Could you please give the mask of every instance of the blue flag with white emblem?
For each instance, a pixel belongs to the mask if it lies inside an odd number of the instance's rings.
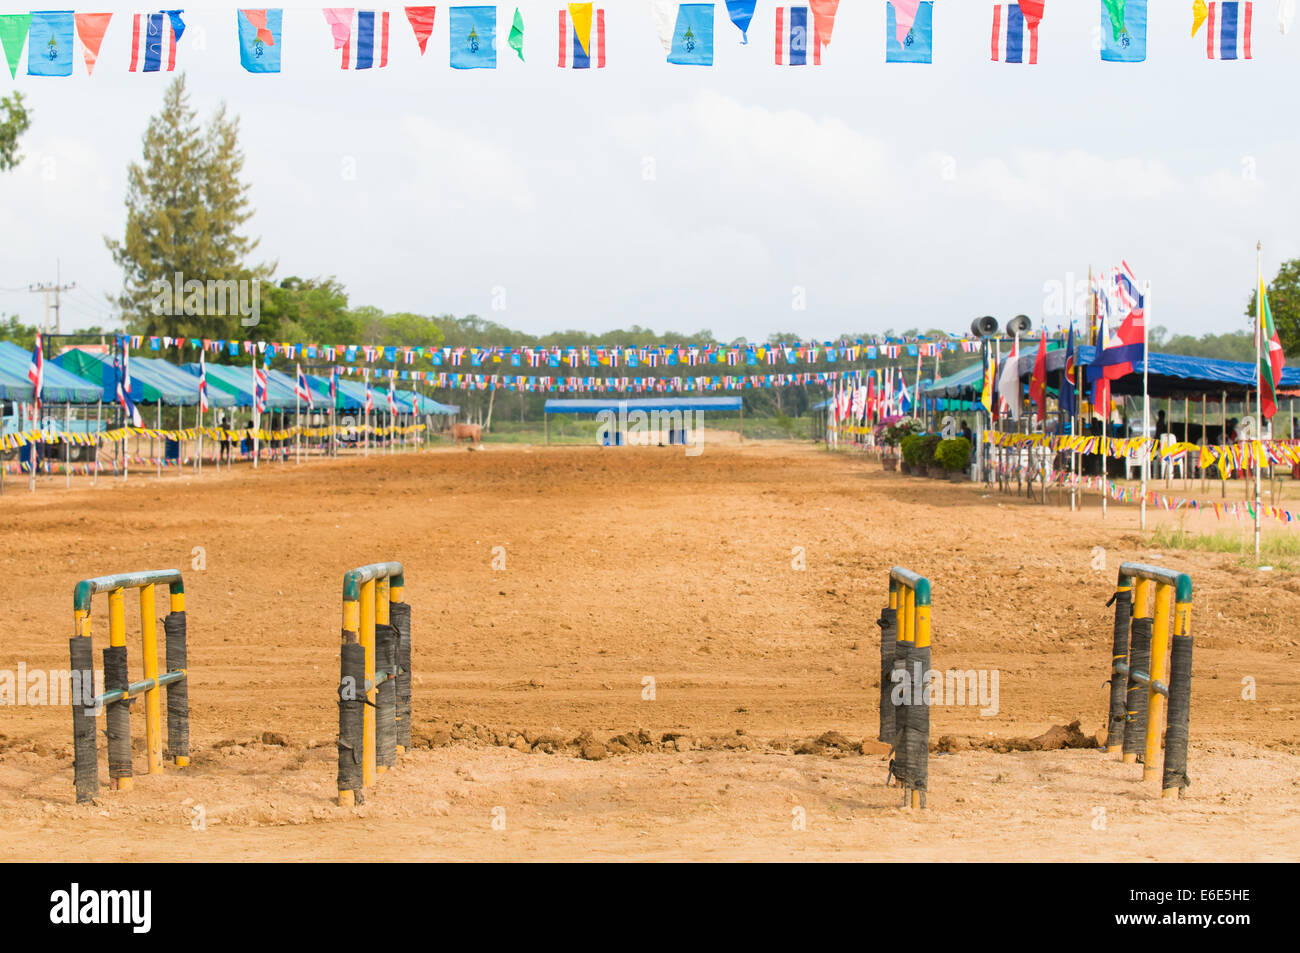
[[[714,3],[682,3],[679,7],[667,59],[671,63],[682,65],[713,66]]]
[[[281,73],[282,19],[282,10],[278,9],[260,10],[237,10],[241,64],[246,71],[254,73]]]
[[[496,44],[496,6],[463,6],[450,8],[450,66],[457,69],[497,68]]]
[[[75,24],[73,11],[33,11],[31,15],[28,54],[28,75],[62,77],[71,76],[73,71],[74,34]]]
[[[1101,60],[1108,62],[1143,62],[1146,58],[1147,36],[1147,0],[1102,0],[1101,23]]]
[[[897,12],[892,2],[886,4],[887,21],[886,63],[932,63],[933,53],[933,0],[916,4],[915,17],[910,27],[900,40]]]

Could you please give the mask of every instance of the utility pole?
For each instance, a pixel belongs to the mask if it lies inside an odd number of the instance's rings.
[[[55,335],[61,333],[60,296],[61,291],[68,291],[76,289],[76,283],[72,282],[66,285],[61,283],[61,269],[59,264],[56,260],[56,280],[54,284],[44,283],[35,283],[29,286],[29,291],[34,293],[38,292],[44,294],[45,316],[42,328],[42,334],[50,333],[50,322],[51,296],[53,296],[54,326]]]

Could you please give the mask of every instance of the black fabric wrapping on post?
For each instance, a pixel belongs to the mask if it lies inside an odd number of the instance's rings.
[[[397,654],[397,663],[400,671],[396,681],[397,713],[397,735],[396,744],[406,750],[410,750],[412,745],[411,664],[411,640],[410,605],[405,603],[391,603],[390,608],[390,621],[399,634]]]
[[[1116,747],[1123,744],[1126,709],[1127,678],[1119,676],[1114,670],[1115,663],[1128,659],[1132,604],[1132,591],[1116,591],[1113,600],[1115,604],[1110,685],[1110,701],[1106,747]]]
[[[338,785],[338,791],[354,791],[356,804],[363,801],[363,772],[365,681],[365,648],[357,643],[346,643],[341,646],[339,694]]]
[[[1150,674],[1151,664],[1152,618],[1146,617],[1132,620],[1129,666],[1130,675],[1127,683],[1126,718],[1123,753],[1136,755],[1139,762],[1144,761],[1145,743],[1149,704],[1149,689],[1132,678],[1132,673]]]
[[[397,706],[396,680],[392,675],[396,671],[399,635],[398,630],[390,624],[378,623],[375,627],[375,672],[376,678],[375,725],[376,765],[392,767],[396,764]]]
[[[108,765],[110,778],[128,778],[133,776],[130,728],[130,706],[133,700],[125,698],[106,706],[105,718],[106,722]],[[126,691],[129,686],[127,663],[127,650],[125,646],[110,647],[103,649],[104,685],[106,692],[118,690]]]
[[[894,667],[895,649],[897,638],[897,610],[887,607],[882,609],[877,624],[881,629],[879,715],[879,741],[892,744],[896,733],[896,727],[894,707],[891,700],[892,672]]]
[[[921,675],[920,679],[911,678],[911,697],[903,713],[904,720],[900,747],[905,753],[907,776],[903,779],[905,789],[927,791],[928,773],[929,711],[924,689],[926,676],[930,668],[930,648],[911,645],[908,654],[909,678],[919,669]]]
[[[895,644],[895,653],[893,671],[890,684],[891,690],[890,705],[893,710],[894,732],[887,740],[893,748],[893,754],[890,766],[890,774],[906,786],[909,775],[907,760],[907,752],[903,744],[906,721],[906,702],[895,703],[891,693],[894,685],[902,685],[904,680],[908,678],[908,666],[912,647],[911,643],[899,641]],[[908,694],[904,691],[903,698],[909,698]]]
[[[97,766],[97,740],[94,707],[93,655],[92,640],[87,637],[74,637],[69,640],[71,667],[78,686],[72,701],[74,769],[74,783],[77,803],[92,801],[99,793]]]
[[[1162,790],[1177,788],[1181,791],[1191,785],[1187,772],[1192,666],[1193,638],[1189,636],[1172,636],[1168,708],[1168,719],[1166,731]]]
[[[168,755],[174,759],[180,757],[189,758],[188,681],[188,677],[166,685],[167,730],[167,743]],[[165,649],[165,662],[167,671],[185,670],[187,666],[186,619],[185,611],[169,613],[164,619]]]

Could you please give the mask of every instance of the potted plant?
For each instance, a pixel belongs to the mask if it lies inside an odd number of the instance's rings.
[[[935,455],[942,438],[939,434],[926,434],[921,437],[919,456],[920,472],[933,478],[946,478],[946,473],[937,461]]]
[[[893,470],[899,466],[899,456],[897,449],[905,438],[920,431],[921,425],[915,419],[907,417],[893,417],[882,421],[875,429],[876,442],[884,448],[882,454],[882,464],[885,470]],[[902,467],[904,473],[910,472],[910,463],[903,458]]]
[[[902,438],[900,442],[900,447],[902,458],[902,472],[908,474],[915,473],[923,473],[923,465],[920,461],[921,445],[923,439],[921,435],[912,433]]]
[[[971,447],[969,440],[963,437],[942,440],[938,445],[935,452],[935,462],[943,468],[948,479],[954,482],[959,482],[963,479],[970,459]]]

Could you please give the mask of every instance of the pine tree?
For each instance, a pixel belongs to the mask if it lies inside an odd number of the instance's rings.
[[[137,334],[216,338],[248,336],[231,295],[224,302],[210,298],[206,291],[209,282],[248,282],[268,277],[274,266],[250,265],[246,260],[258,243],[239,232],[252,214],[248,195],[249,187],[241,180],[244,158],[238,144],[238,120],[228,117],[222,104],[205,131],[191,107],[183,73],[166,90],[161,111],[151,118],[143,138],[142,160],[129,166],[126,199],[126,228],[121,242],[105,237],[115,262],[124,269],[123,290],[115,299],[129,331]]]

